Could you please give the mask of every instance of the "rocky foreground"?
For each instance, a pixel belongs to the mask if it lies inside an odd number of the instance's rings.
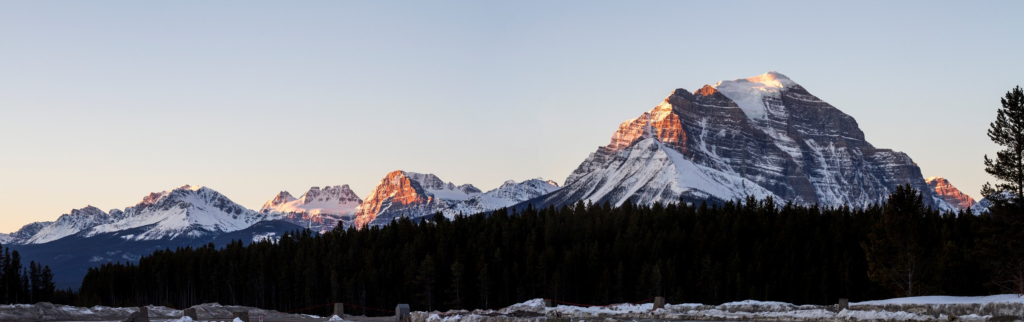
[[[663,308],[653,310],[653,304],[625,304],[597,307],[586,307],[563,305],[545,308],[543,299],[536,299],[497,310],[454,311],[444,312],[411,312],[411,322],[544,322],[642,320],[748,321],[785,321],[789,322],[836,321],[923,321],[1001,322],[1020,321],[1024,313],[1024,301],[1016,295],[998,295],[985,297],[956,297],[938,296],[907,298],[855,303],[850,303],[848,308],[841,309],[836,305],[825,306],[815,305],[797,305],[779,302],[745,301],[727,303],[719,305],[687,304],[668,304]]]
[[[135,307],[112,307],[96,306],[89,308],[53,304],[44,302],[33,304],[0,305],[0,321],[123,321],[139,309]],[[307,315],[282,313],[277,311],[240,306],[226,306],[215,303],[209,303],[195,306],[199,320],[208,319],[219,319],[230,318],[233,312],[248,311],[250,317],[255,318],[261,316],[282,319],[304,319],[313,317]],[[169,320],[182,318],[183,311],[162,306],[148,306],[149,318],[155,320]]]
[[[588,307],[567,305],[546,307],[543,299],[535,299],[496,310],[457,310],[445,312],[411,312],[406,322],[556,322],[603,321],[612,322],[625,320],[756,321],[814,322],[818,321],[925,322],[1003,322],[1024,321],[1024,299],[1016,294],[977,297],[926,296],[853,303],[844,309],[836,305],[795,305],[789,303],[756,301],[751,300],[714,305],[694,304],[666,304],[664,308],[653,309],[653,304],[621,304]],[[43,303],[32,304],[0,305],[0,321],[123,321],[139,308],[120,308],[97,306],[89,308]],[[231,318],[233,312],[248,311],[252,322],[263,316],[266,321],[284,320],[289,321],[301,320],[324,321],[328,318],[309,315],[293,314],[242,306],[226,306],[214,303],[195,306],[199,320]],[[184,311],[161,306],[148,306],[150,320],[178,320]],[[347,316],[343,320],[364,322],[368,318]],[[376,318],[371,320],[387,320],[391,318]],[[330,321],[342,320],[336,317]]]

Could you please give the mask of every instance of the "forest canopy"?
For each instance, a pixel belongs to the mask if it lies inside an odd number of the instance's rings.
[[[920,193],[906,185],[895,192],[888,203],[860,209],[777,204],[773,199],[729,202],[720,205],[682,204],[636,206],[628,202],[620,206],[584,204],[517,211],[508,209],[451,219],[439,215],[417,223],[404,218],[383,226],[360,230],[339,228],[321,235],[304,230],[245,246],[240,240],[220,249],[210,246],[159,251],[140,259],[138,264],[109,263],[89,270],[80,289],[77,305],[132,306],[154,304],[181,308],[211,302],[292,311],[327,303],[342,302],[373,308],[391,308],[400,303],[409,303],[414,310],[497,308],[534,298],[549,298],[573,303],[602,304],[639,301],[662,295],[671,303],[718,303],[750,299],[809,304],[835,304],[840,297],[855,301],[923,294],[980,295],[1013,291],[999,269],[1005,265],[988,245],[1003,245],[999,238],[1017,238],[1015,234],[995,234],[1006,215],[942,212],[922,206]],[[907,267],[913,267],[911,282],[904,279]]]

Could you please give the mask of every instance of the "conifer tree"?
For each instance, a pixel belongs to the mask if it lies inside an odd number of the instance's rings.
[[[986,173],[987,172],[1001,182],[994,185],[987,183],[983,186],[981,194],[993,202],[996,207],[1005,207],[1008,203],[1013,204],[1015,208],[1024,207],[1024,91],[1019,85],[1006,94],[1001,100],[1002,107],[998,111],[996,120],[990,124],[988,135],[993,142],[1005,148],[997,152],[995,160],[989,159],[985,154],[984,161]],[[1001,192],[1011,192],[1011,196],[1006,195]]]
[[[881,218],[874,224],[872,230],[863,246],[868,261],[868,276],[874,281],[883,285],[893,291],[894,295],[908,297],[921,294],[921,283],[923,272],[928,268],[928,245],[922,245],[920,228],[925,212],[922,196],[908,184],[902,186],[898,186],[885,205]]]

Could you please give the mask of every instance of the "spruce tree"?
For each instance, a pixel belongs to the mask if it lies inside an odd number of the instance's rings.
[[[997,208],[1007,206],[1008,201],[1017,207],[1024,206],[1024,91],[1018,86],[1005,94],[1001,101],[1002,107],[998,112],[996,120],[990,124],[988,135],[992,141],[1006,148],[997,152],[995,160],[984,157],[985,170],[1001,182],[994,185],[987,183],[983,186],[981,194],[993,202]],[[1013,196],[1008,196],[1000,192],[1011,192]]]
[[[917,295],[922,293],[921,283],[924,271],[929,267],[929,247],[921,244],[921,229],[925,210],[921,194],[908,185],[898,186],[885,205],[881,218],[874,224],[866,242],[862,243],[867,259],[869,278],[891,290],[894,295],[908,297]]]

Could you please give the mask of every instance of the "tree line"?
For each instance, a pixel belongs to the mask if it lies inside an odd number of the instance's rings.
[[[900,186],[886,203],[859,209],[778,204],[772,199],[705,204],[632,205],[584,204],[517,211],[502,209],[487,215],[459,216],[450,220],[440,215],[420,222],[401,219],[384,226],[359,230],[338,228],[324,234],[299,231],[245,246],[238,240],[219,250],[212,245],[157,251],[134,264],[108,263],[87,271],[76,303],[80,305],[132,306],[154,304],[181,308],[209,302],[291,311],[338,301],[373,308],[392,308],[398,303],[410,303],[415,310],[497,308],[534,298],[549,298],[573,303],[600,304],[640,301],[662,295],[671,303],[717,303],[750,299],[809,304],[835,304],[840,297],[855,301],[924,294],[981,295],[1005,292],[1024,293],[1024,266],[1022,216],[1018,209],[1000,208],[981,215],[940,211],[923,206],[922,195],[908,186]]]
[[[62,291],[56,290],[51,269],[47,266],[31,261],[27,267],[22,264],[20,255],[18,251],[12,251],[8,248],[0,246],[0,303],[11,304],[30,304],[40,302],[54,302],[67,303],[72,302],[68,296],[74,292],[68,290]]]

